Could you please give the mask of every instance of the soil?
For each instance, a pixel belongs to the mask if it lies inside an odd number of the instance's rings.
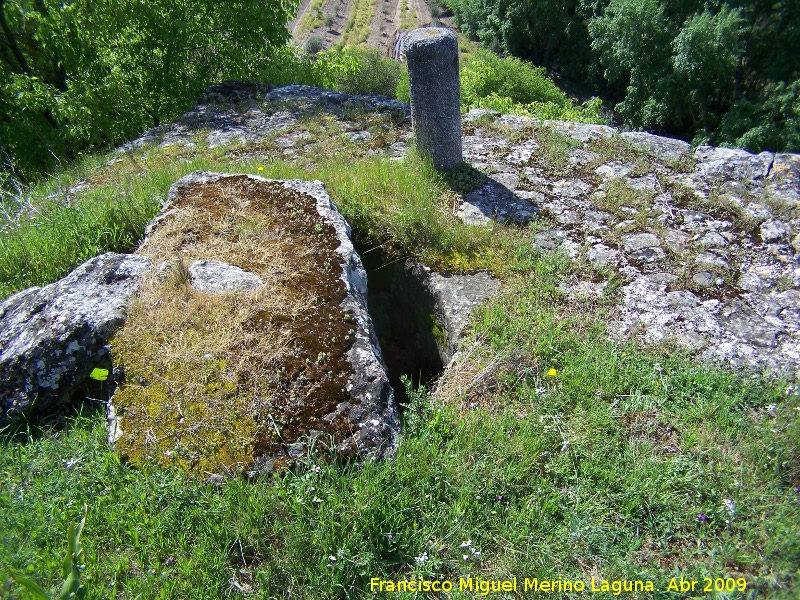
[[[333,16],[333,22],[328,26],[322,25],[305,34],[301,34],[299,26],[312,4],[312,0],[302,0],[295,20],[289,23],[288,27],[292,32],[295,46],[303,47],[310,35],[316,35],[323,39],[322,49],[329,49],[341,40],[352,6],[352,0],[326,0],[323,5],[322,12]],[[403,0],[375,0],[376,6],[370,34],[364,46],[370,48],[377,48],[383,56],[393,56],[395,41],[400,31],[400,11]],[[432,22],[431,12],[427,0],[408,0],[408,4],[416,13],[417,21],[421,27]]]

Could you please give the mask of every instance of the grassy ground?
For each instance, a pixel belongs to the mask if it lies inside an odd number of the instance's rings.
[[[619,580],[651,582],[654,592],[623,593],[628,598],[796,598],[800,587],[800,441],[798,393],[792,383],[698,366],[675,349],[610,343],[603,334],[615,304],[612,285],[604,298],[573,302],[558,287],[581,267],[560,255],[538,252],[529,241],[534,230],[546,226],[467,228],[451,217],[453,186],[470,180],[446,182],[415,158],[394,162],[342,140],[327,117],[301,121],[311,140],[288,159],[278,143],[228,155],[221,149],[145,149],[112,165],[97,157],[34,194],[12,231],[42,266],[83,239],[80,229],[64,242],[48,233],[51,220],[31,216],[30,205],[41,211],[100,211],[126,205],[112,198],[139,198],[130,211],[144,221],[157,210],[170,182],[196,168],[321,179],[362,240],[393,247],[398,258],[412,253],[444,268],[488,268],[505,280],[504,293],[477,311],[464,353],[433,393],[411,390],[404,438],[394,462],[360,465],[305,458],[294,472],[252,482],[233,478],[219,488],[150,462],[134,470],[105,445],[104,414],[88,409],[61,428],[43,426],[2,436],[0,457],[0,597],[27,597],[10,575],[22,573],[50,589],[60,586],[67,527],[90,508],[84,532],[85,566],[81,576],[91,598],[212,598],[245,595],[285,598],[354,598],[375,596],[370,581],[418,579],[454,582],[454,591],[440,598],[482,598],[477,581],[518,579],[518,594],[498,592],[493,597],[538,597],[523,591],[524,579],[582,581],[586,592],[541,592],[539,597],[582,598],[592,589]],[[368,122],[375,147],[397,138],[390,121]],[[44,199],[51,189],[62,191],[80,179],[90,186],[74,199]],[[694,594],[680,592],[680,578],[697,581]],[[471,578],[474,590],[458,591],[460,578]],[[51,280],[70,267],[57,267],[40,279]],[[5,281],[7,292],[31,284]],[[431,597],[424,593],[390,594],[386,597]]]
[[[369,35],[372,22],[375,12],[376,4],[376,0],[353,0],[350,15],[344,29],[342,38],[338,44],[342,47],[351,47],[361,45],[365,43]]]

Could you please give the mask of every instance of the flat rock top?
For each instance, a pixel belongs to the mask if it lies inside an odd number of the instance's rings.
[[[800,156],[791,154],[751,153],[743,150],[702,146],[693,151],[688,143],[641,132],[620,133],[612,127],[543,121],[479,110],[465,115],[465,160],[490,176],[487,184],[466,196],[456,213],[468,224],[485,225],[495,218],[525,223],[540,215],[532,242],[544,251],[562,251],[604,273],[623,280],[616,317],[609,325],[610,335],[621,338],[639,334],[647,342],[672,341],[696,351],[703,358],[732,365],[792,374],[800,370],[800,315],[796,302],[800,289]],[[491,180],[500,177],[506,184],[502,191],[493,189]],[[568,293],[580,302],[579,285]]]
[[[344,220],[334,212],[321,185],[271,181],[247,175],[196,174],[179,181],[170,193],[170,204],[157,220],[139,252],[160,266],[144,284],[131,309],[128,322],[111,344],[115,362],[125,367],[126,380],[112,399],[118,415],[116,441],[119,450],[135,462],[150,460],[178,464],[200,473],[270,469],[307,451],[307,443],[321,435],[318,450],[331,443],[344,453],[384,454],[392,448],[397,427],[391,388],[379,386],[372,403],[362,396],[352,354],[371,338],[361,300],[360,261],[348,251]],[[378,382],[387,380],[377,357],[369,365],[357,365]]]

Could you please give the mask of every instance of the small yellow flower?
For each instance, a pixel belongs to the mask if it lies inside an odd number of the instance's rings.
[[[263,166],[259,166],[257,170],[260,172],[264,170],[264,167]]]
[[[557,374],[557,370],[554,368],[550,368],[547,373],[547,375],[551,377],[555,377]]]

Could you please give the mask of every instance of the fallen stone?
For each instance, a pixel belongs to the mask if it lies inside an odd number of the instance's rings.
[[[135,292],[144,273],[150,270],[151,261],[141,256],[107,253],[85,262],[59,281],[41,288],[33,287],[18,293],[5,300],[0,306],[0,425],[15,420],[32,418],[54,412],[70,401],[74,393],[85,384],[94,369],[100,365],[108,373],[111,369],[107,345],[110,338],[125,322],[129,300]],[[111,376],[107,383],[114,383]]]
[[[765,287],[765,283],[755,272],[744,272],[740,277],[737,283],[738,287],[746,291],[755,292]]]
[[[363,143],[367,142],[372,139],[372,134],[368,131],[353,131],[346,134],[350,141],[354,143]]]
[[[620,136],[632,144],[643,149],[649,154],[663,161],[676,161],[687,155],[691,148],[690,144],[684,141],[655,135],[643,132],[623,132]]]
[[[259,277],[236,266],[219,261],[200,260],[192,263],[188,269],[189,279],[192,286],[199,291],[214,294],[249,291],[263,287],[263,282]]]

